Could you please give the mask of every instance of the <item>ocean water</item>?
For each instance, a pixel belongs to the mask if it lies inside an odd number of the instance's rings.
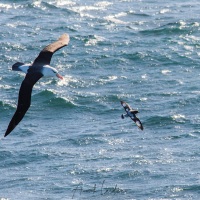
[[[0,0],[0,130],[1,134],[0,147],[0,200],[33,200],[38,199],[45,200],[94,199],[127,200],[200,199],[200,75],[199,71],[200,41],[200,2],[195,0],[188,1],[182,0],[169,1],[147,0],[48,0],[19,0]],[[19,88],[25,74],[12,71],[11,67],[16,61],[27,62],[32,62],[43,47],[54,41],[63,33],[68,33],[70,37],[70,44],[54,54],[51,63],[65,78],[64,82],[53,78],[43,78],[34,86],[31,106],[24,118],[11,134],[3,139],[6,128],[16,109]],[[144,131],[139,130],[135,124],[128,118],[122,120],[120,116],[125,112],[119,101],[124,100],[134,108],[140,110],[138,116],[143,124]]]

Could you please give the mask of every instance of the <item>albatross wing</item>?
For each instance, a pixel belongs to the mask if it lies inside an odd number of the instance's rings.
[[[37,73],[33,74],[28,73],[22,83],[19,92],[17,109],[11,120],[9,124],[6,132],[4,136],[5,137],[14,129],[23,118],[25,114],[29,108],[31,103],[31,97],[32,89],[35,83],[43,76],[41,73]]]
[[[38,56],[33,63],[33,66],[42,65],[40,64],[45,65],[49,65],[53,54],[57,51],[63,47],[68,45],[70,38],[69,40],[69,35],[67,34],[63,34],[57,41],[52,43],[47,46],[40,52]]]

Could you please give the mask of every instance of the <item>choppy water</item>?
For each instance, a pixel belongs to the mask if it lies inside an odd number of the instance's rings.
[[[0,141],[0,199],[6,199],[13,200],[18,199],[25,200],[46,199],[50,200],[81,199],[155,199],[200,199],[200,118],[199,111],[200,95],[199,66],[200,44],[200,3],[194,0],[188,1],[179,0],[163,2],[156,0],[117,0],[107,1],[85,0],[71,0],[30,1],[0,0],[0,96],[0,129],[2,137],[12,116],[15,111],[19,87],[25,75],[11,71],[12,64],[18,61],[27,62],[33,61],[43,47],[56,39],[63,33],[68,33],[71,38],[69,46],[57,52],[52,59],[51,65],[56,67],[61,74],[65,76],[65,81],[60,81],[53,78],[43,78],[34,87],[31,107],[22,121],[10,135]],[[121,120],[120,116],[124,111],[120,104],[121,99],[140,111],[138,116],[143,123],[144,131],[140,131],[130,119]]]

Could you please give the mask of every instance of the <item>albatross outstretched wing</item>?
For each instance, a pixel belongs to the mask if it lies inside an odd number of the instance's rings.
[[[31,103],[31,97],[32,89],[35,83],[43,76],[42,74],[37,72],[37,73],[32,74],[28,73],[22,83],[19,92],[17,109],[11,120],[9,124],[6,132],[4,136],[5,137],[14,129],[23,118],[25,114],[29,108]]]
[[[57,51],[63,47],[68,45],[70,38],[69,40],[69,35],[67,34],[63,34],[58,40],[52,43],[47,46],[40,52],[38,56],[33,63],[32,67],[33,66],[49,65],[53,54]]]

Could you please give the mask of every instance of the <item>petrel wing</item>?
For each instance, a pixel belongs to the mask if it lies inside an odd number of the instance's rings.
[[[139,128],[142,130],[143,130],[143,126],[140,120],[136,117],[132,118],[131,118],[136,124],[138,127]]]
[[[5,137],[14,129],[23,118],[25,114],[29,108],[31,103],[31,97],[32,89],[34,85],[43,75],[40,73],[31,73],[33,74],[28,73],[22,83],[19,92],[17,109],[10,122],[4,136]]]
[[[124,108],[126,112],[131,110],[133,109],[129,106],[130,105],[125,102],[126,101],[121,101],[121,104]]]
[[[49,65],[53,54],[60,49],[65,46],[68,45],[70,38],[69,40],[69,35],[67,34],[63,34],[58,40],[52,43],[47,46],[40,52],[38,56],[34,61],[32,66],[43,65]]]
[[[136,110],[130,110],[131,113],[136,114],[140,112]]]

